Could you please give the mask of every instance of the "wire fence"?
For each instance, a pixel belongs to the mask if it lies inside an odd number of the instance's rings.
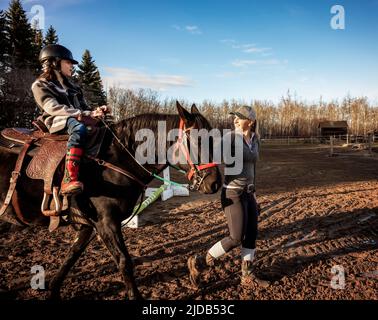
[[[320,136],[302,137],[294,136],[278,137],[262,138],[261,140],[263,144],[270,145],[299,145],[303,144],[318,145],[330,145],[332,140],[333,146],[342,145],[365,144],[374,144],[372,145],[378,144],[378,135],[367,135],[363,136],[351,135],[335,135],[331,136]]]
[[[283,137],[265,138],[261,139],[263,145],[279,149],[284,148],[301,148],[305,147],[314,148],[323,148],[329,150],[329,156],[331,157],[341,155],[352,155],[377,156],[378,152],[378,135],[369,134],[371,135],[358,136],[356,135],[341,135],[327,136],[305,137]]]

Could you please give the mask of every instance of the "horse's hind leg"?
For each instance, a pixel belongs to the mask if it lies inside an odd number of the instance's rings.
[[[125,244],[123,239],[120,225],[114,222],[110,224],[108,223],[102,223],[97,226],[97,231],[116,263],[121,274],[126,287],[127,297],[132,300],[142,299],[136,285],[133,273],[133,266],[132,261]]]
[[[60,289],[63,282],[68,273],[72,267],[76,262],[92,239],[92,235],[94,228],[90,226],[83,225],[81,229],[78,234],[78,238],[75,241],[71,247],[69,252],[63,264],[57,273],[51,281],[49,286],[51,293],[51,299],[60,299]]]

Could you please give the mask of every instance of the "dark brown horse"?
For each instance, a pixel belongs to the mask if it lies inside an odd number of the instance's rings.
[[[96,232],[102,240],[116,263],[124,281],[128,298],[133,299],[141,298],[134,279],[132,262],[122,236],[121,227],[121,222],[130,217],[137,202],[144,189],[142,185],[134,180],[114,170],[99,166],[95,161],[89,161],[82,166],[81,177],[85,187],[84,192],[72,199],[69,216],[71,223],[75,223],[80,226],[77,239],[72,245],[66,258],[58,272],[49,283],[52,298],[59,298],[61,286],[67,274],[86,248]],[[193,104],[191,112],[187,111],[177,103],[178,115],[145,114],[121,121],[113,126],[114,133],[133,155],[141,142],[135,141],[135,134],[140,129],[149,129],[156,133],[158,128],[158,121],[165,121],[167,133],[170,129],[179,128],[180,123],[184,124],[187,131],[194,129],[211,129],[208,122]],[[22,173],[17,185],[17,193],[21,211],[27,212],[26,217],[31,225],[44,223],[48,223],[40,210],[43,193],[43,184],[38,180],[32,180]],[[114,140],[108,149],[100,157],[106,161],[132,173],[146,185],[154,178],[131,160],[129,155],[118,141]],[[217,192],[221,185],[221,176],[217,166],[204,167],[204,169],[191,171],[192,166],[185,164],[179,164],[180,168],[189,173],[190,184],[203,193],[209,194]],[[4,148],[0,148],[0,204],[2,204],[8,189],[10,176],[15,164],[17,155]],[[160,164],[147,164],[143,166],[151,172],[157,174],[167,167],[170,163]],[[23,172],[31,158],[26,157]],[[173,145],[173,141],[167,143],[167,147]],[[198,163],[202,164],[199,156]],[[9,211],[14,209],[11,205]]]

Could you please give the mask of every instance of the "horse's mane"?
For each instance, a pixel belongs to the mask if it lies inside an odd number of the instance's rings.
[[[166,123],[167,129],[172,128],[178,127],[179,123],[179,119],[178,115],[168,114],[157,114],[149,113],[147,114],[142,114],[131,117],[120,121],[115,124],[115,128],[117,135],[121,141],[125,143],[129,149],[134,149],[134,144],[135,142],[134,137],[138,130],[143,129],[148,129],[152,130],[156,135],[158,131],[158,121],[165,121]]]
[[[134,138],[137,131],[141,129],[148,129],[152,130],[156,135],[158,131],[158,121],[165,121],[166,127],[168,131],[175,128],[178,129],[179,125],[180,117],[176,114],[170,114],[148,113],[134,116],[120,121],[115,124],[115,130],[118,136],[126,145],[131,150],[135,148],[135,143]],[[194,114],[194,119],[198,128],[202,129],[202,128],[210,130],[211,126],[207,119],[200,114]]]

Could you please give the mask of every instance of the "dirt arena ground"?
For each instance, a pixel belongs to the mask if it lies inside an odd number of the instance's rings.
[[[328,157],[328,149],[310,146],[265,146],[258,167],[257,190],[262,212],[259,218],[259,234],[257,243],[256,272],[261,278],[271,281],[271,285],[265,288],[254,285],[244,287],[240,285],[240,250],[236,249],[218,261],[213,269],[205,273],[203,289],[195,291],[191,286],[187,275],[186,261],[190,254],[205,252],[214,243],[227,234],[226,222],[219,201],[220,194],[208,196],[192,193],[190,197],[175,197],[166,202],[157,201],[142,214],[143,228],[124,230],[125,239],[135,263],[135,273],[137,284],[146,299],[333,299],[378,299],[378,157],[342,154],[332,158]],[[70,227],[51,234],[44,228],[25,229],[14,232],[4,225],[0,225],[0,281],[1,295],[14,299],[46,299],[47,293],[30,289],[30,269],[32,265],[43,265],[48,277],[58,268],[76,233]],[[125,292],[116,267],[102,244],[96,239],[88,248],[85,255],[80,259],[65,282],[62,292],[62,299],[123,299]],[[331,289],[332,266],[343,266],[345,273],[345,289]]]

